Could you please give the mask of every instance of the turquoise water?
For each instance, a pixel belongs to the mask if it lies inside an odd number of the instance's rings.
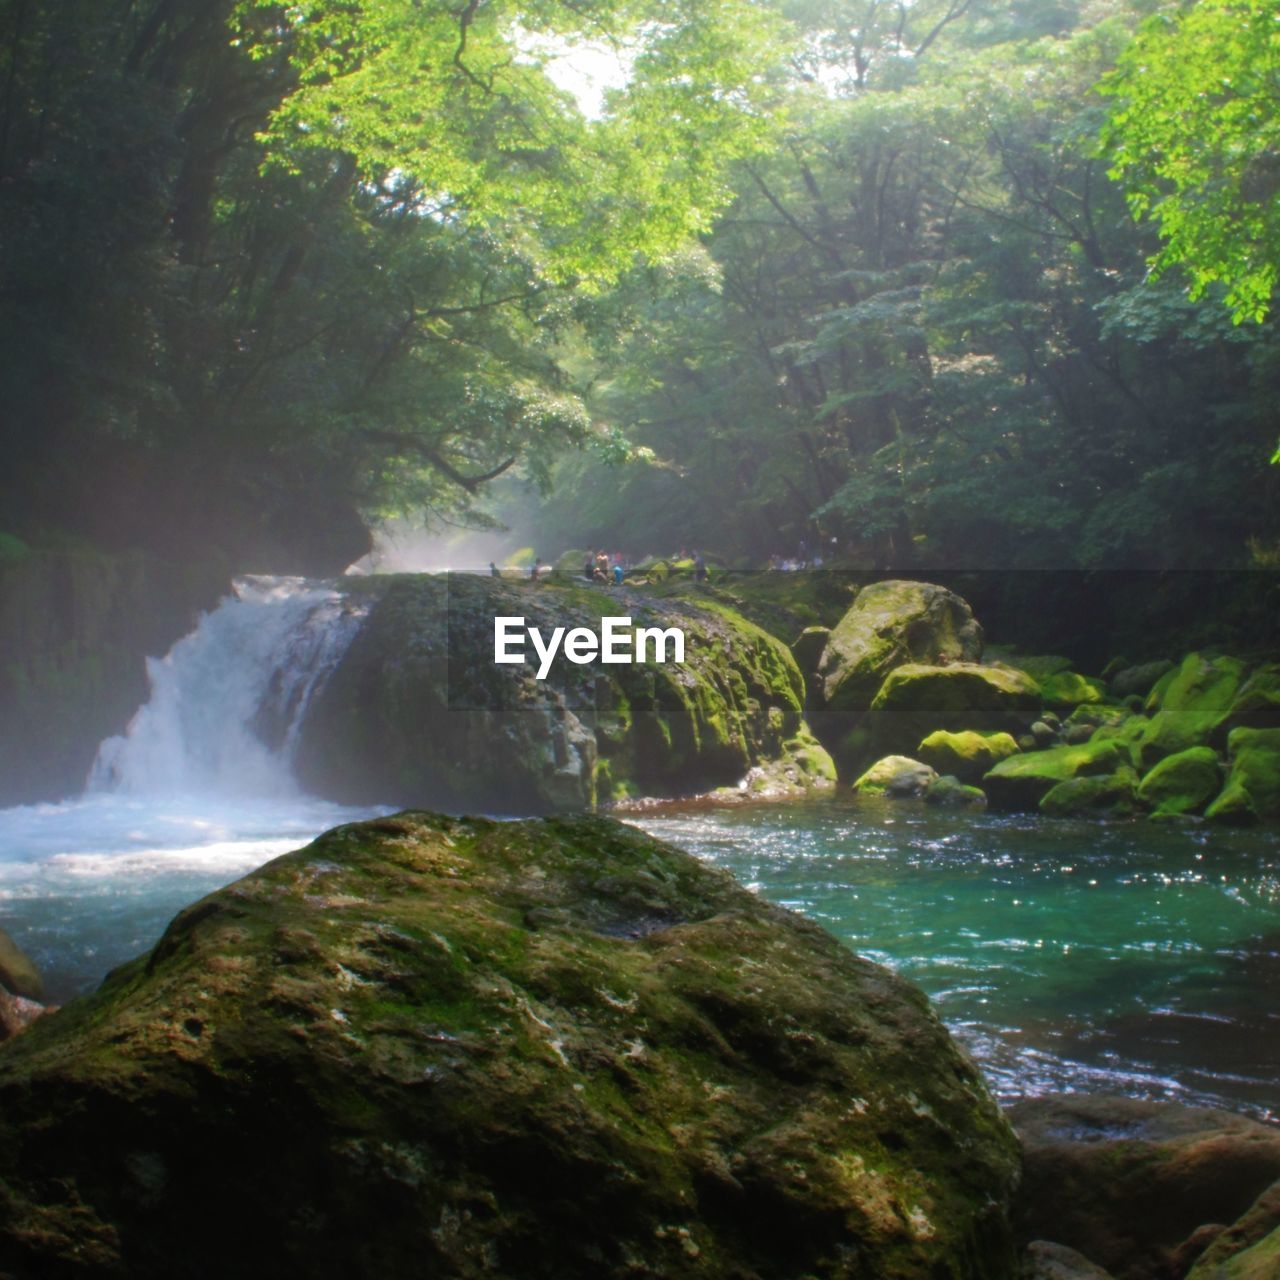
[[[945,814],[911,802],[833,800],[802,805],[664,806],[628,815],[628,820],[723,867],[759,893],[819,921],[858,952],[892,967],[927,991],[945,1021],[980,1062],[998,1095],[1009,1098],[1066,1089],[1216,1103],[1276,1117],[1280,1104],[1280,834],[1152,824],[1053,821],[1027,816]]]
[[[860,953],[889,965],[922,986],[1004,1098],[1067,1089],[1211,1102],[1272,1116],[1280,1108],[1280,833],[1132,824],[1075,823],[1028,817],[946,814],[908,803],[839,800],[797,805],[664,805],[629,814],[627,819],[725,868],[757,892],[813,917]],[[109,969],[150,947],[179,908],[337,823],[369,815],[301,797],[239,801],[99,795],[66,803],[0,811],[0,924],[33,956],[56,1002],[93,989]]]

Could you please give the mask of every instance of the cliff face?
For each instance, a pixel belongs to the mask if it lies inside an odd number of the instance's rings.
[[[637,592],[463,576],[408,576],[353,585],[378,596],[360,633],[307,715],[296,762],[299,778],[311,791],[353,803],[402,803],[450,809],[524,814],[584,808],[618,797],[690,794],[737,783],[758,767],[760,786],[800,790],[833,782],[831,761],[809,734],[803,719],[803,680],[786,646],[724,606],[655,599]],[[548,635],[554,627],[599,629],[601,616],[632,616],[635,625],[685,631],[685,663],[578,666],[561,657],[545,681],[536,680],[534,666],[494,663],[494,616],[522,617]]]
[[[120,732],[147,694],[146,656],[164,654],[174,641],[191,629],[200,610],[211,607],[229,586],[229,572],[217,563],[179,566],[142,552],[113,554],[77,551],[73,552],[34,552],[0,560],[0,806],[54,799],[80,791],[101,739]]]
[[[782,1280],[804,1275],[839,1280],[1002,1280],[1013,1272],[1007,1210],[1018,1158],[1011,1130],[919,990],[681,851],[607,819],[581,818],[505,823],[408,813],[338,829],[183,911],[151,953],[111,974],[99,992],[43,1019],[0,1052],[0,1271],[22,1277],[379,1277],[421,1275],[519,1280]]]

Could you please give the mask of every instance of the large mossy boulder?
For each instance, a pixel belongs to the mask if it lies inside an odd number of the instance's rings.
[[[1095,740],[1077,745],[1068,745],[1012,756],[1000,762],[984,777],[982,785],[993,807],[1008,810],[1035,811],[1046,795],[1058,785],[1073,779],[1092,776],[1105,777],[1116,774],[1127,760],[1115,743]]]
[[[905,756],[894,755],[883,758],[875,763],[854,782],[853,789],[856,793],[867,796],[886,796],[894,798],[916,798],[924,795],[926,791],[938,778],[937,772],[928,765]]]
[[[1227,825],[1242,825],[1280,817],[1280,729],[1254,729],[1242,727],[1232,731],[1228,740],[1229,774],[1221,793],[1206,810],[1206,818]]]
[[[891,672],[874,698],[866,726],[868,742],[876,754],[912,751],[935,730],[1022,733],[1036,718],[1040,705],[1038,687],[1028,675],[1012,668],[965,663],[944,666],[904,665]]]
[[[1222,781],[1222,773],[1217,755],[1210,747],[1195,747],[1162,759],[1142,780],[1137,793],[1141,803],[1152,810],[1155,817],[1170,817],[1200,813],[1219,792]]]
[[[1185,1273],[1181,1263],[1206,1225],[1235,1223],[1280,1174],[1280,1128],[1222,1111],[1120,1098],[1071,1096],[1036,1099],[1016,1104],[1008,1111],[1024,1147],[1024,1173],[1014,1222],[1022,1239],[1049,1238],[1076,1249],[1121,1280],[1162,1280]]]
[[[414,575],[360,584],[376,597],[366,620],[303,722],[295,765],[300,780],[313,792],[342,802],[423,805],[450,810],[526,814],[585,808],[616,797],[687,794],[738,783],[752,768],[787,760],[788,742],[803,741],[808,756],[820,749],[809,736],[802,716],[804,682],[785,645],[720,604],[655,599],[620,589],[509,582],[471,575]],[[494,616],[522,617],[546,636],[556,627],[599,629],[601,616],[631,616],[636,627],[684,630],[686,661],[641,664],[575,665],[561,655],[545,680],[538,680],[531,647],[524,665],[494,663]],[[822,771],[803,767],[796,778],[818,778]]]
[[[1077,776],[1055,784],[1041,799],[1038,806],[1041,813],[1051,817],[1083,817],[1104,815],[1114,817],[1130,816],[1135,811],[1138,775],[1129,765],[1123,764],[1113,774]]]
[[[1018,744],[1009,733],[980,733],[970,730],[955,731],[939,730],[930,734],[921,741],[914,755],[943,775],[951,775],[967,783],[976,783],[1000,761],[1019,752]]]
[[[411,1276],[519,1280],[795,1280],[1004,1280],[1014,1267],[1005,1209],[1018,1166],[1013,1136],[978,1075],[914,986],[849,951],[815,924],[762,900],[691,856],[615,822],[592,818],[503,823],[408,813],[338,829],[181,912],[152,952],[112,973],[99,991],[40,1021],[0,1052],[0,1272],[24,1277],[369,1280]]]
[[[1209,744],[1219,726],[1227,717],[1244,682],[1245,665],[1237,659],[1225,656],[1207,657],[1194,653],[1187,656],[1168,681],[1158,701],[1158,706],[1138,745],[1138,763],[1142,771],[1148,771],[1163,758],[1199,745]]]
[[[934,584],[890,579],[864,587],[852,605],[831,632],[818,667],[821,698],[814,715],[839,733],[855,726],[867,712],[884,680],[894,669],[907,664],[935,664],[941,661],[975,663],[982,657],[982,631],[966,602],[953,592]]]

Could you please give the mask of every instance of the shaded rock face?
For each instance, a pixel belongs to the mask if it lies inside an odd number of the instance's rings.
[[[1049,1241],[1033,1241],[1027,1248],[1024,1258],[1023,1271],[1023,1280],[1112,1280],[1108,1273],[1096,1266],[1077,1251]]]
[[[1225,1229],[1216,1232],[1188,1275],[1188,1280],[1271,1280],[1280,1273],[1280,1181],[1266,1190],[1242,1217]]]
[[[1039,689],[1032,678],[1012,668],[963,663],[943,667],[909,664],[898,667],[889,675],[873,700],[867,722],[867,740],[878,753],[914,750],[935,730],[996,732],[1019,731],[1035,720],[1040,710]]]
[[[146,656],[165,653],[172,643],[192,629],[201,610],[212,607],[231,585],[228,567],[207,559],[180,566],[141,552],[113,554],[86,552],[36,552],[0,563],[0,807],[64,797],[81,791],[101,740],[122,731],[147,694]]]
[[[1204,1227],[1236,1222],[1280,1173],[1280,1129],[1221,1111],[1117,1098],[1060,1096],[1018,1103],[1008,1111],[1024,1147],[1024,1173],[1014,1221],[1022,1239],[1049,1238],[1074,1249],[1121,1280],[1164,1280],[1184,1273],[1191,1258],[1213,1236]]]
[[[98,992],[39,1022],[0,1054],[0,1271],[23,1277],[466,1277],[608,1280],[615,1278],[998,1280],[1013,1273],[1005,1205],[1016,1173],[1016,1150],[1008,1126],[920,992],[797,916],[766,903],[692,857],[619,824],[591,817],[506,824],[408,813],[338,829],[183,911],[151,953],[113,973]]]
[[[854,726],[865,715],[888,673],[907,663],[931,665],[940,662],[977,662],[982,656],[982,631],[965,600],[952,592],[934,584],[895,580],[871,584],[863,589],[828,638],[817,669],[821,693],[814,722],[837,732]]]
[[[755,766],[794,759],[796,786],[830,785],[831,769],[802,721],[803,681],[785,645],[722,606],[656,600],[629,592],[471,577],[407,576],[364,586],[383,593],[304,722],[295,767],[302,784],[321,795],[352,803],[408,803],[449,809],[526,814],[585,808],[616,797],[689,794],[739,782]],[[560,657],[547,681],[535,680],[535,666],[494,664],[494,616],[522,617],[548,635],[556,627],[598,627],[601,616],[631,616],[637,626],[680,627],[686,634],[685,664],[577,666]]]

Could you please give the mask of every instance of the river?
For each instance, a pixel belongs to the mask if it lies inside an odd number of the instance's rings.
[[[1219,1103],[1273,1117],[1280,1106],[1280,834],[1134,822],[1107,824],[932,811],[910,802],[830,800],[784,805],[661,805],[631,813],[627,819],[732,872],[755,891],[815,918],[861,953],[888,964],[923,987],[1003,1098],[1064,1089]],[[292,580],[248,579],[164,658],[150,662],[151,696],[122,737],[104,742],[83,796],[70,801],[0,810],[0,924],[32,956],[57,1002],[91,990],[110,969],[150,946],[179,908],[332,826],[375,812],[343,808],[303,794],[290,774],[291,749],[307,705],[359,627],[360,611],[329,588]]]

